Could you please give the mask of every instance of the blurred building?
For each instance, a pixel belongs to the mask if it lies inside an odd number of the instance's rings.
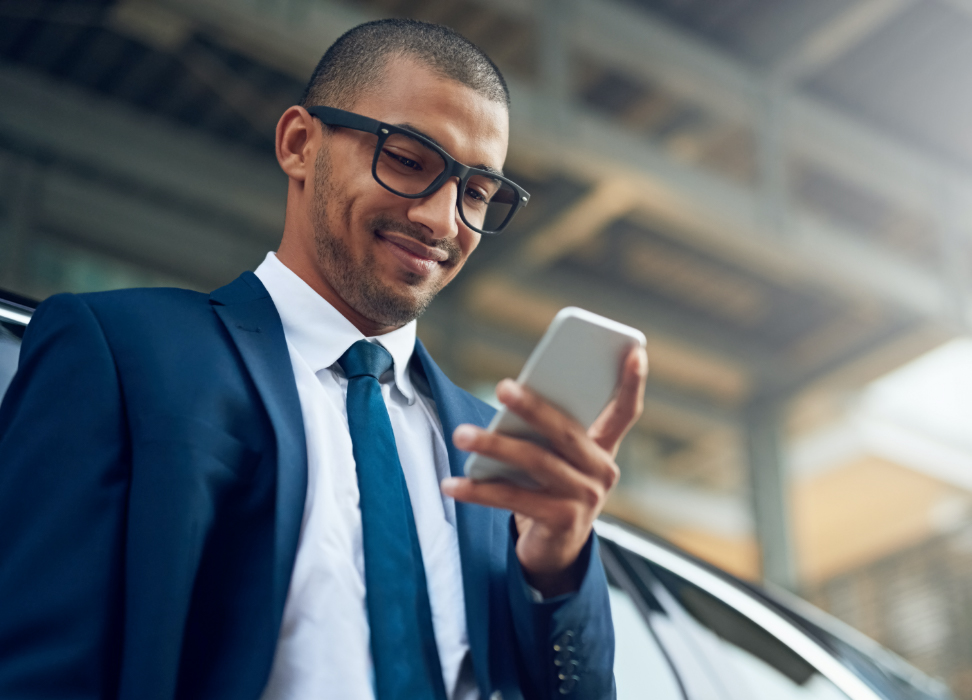
[[[279,114],[296,99],[323,49],[346,29],[369,18],[407,16],[449,24],[485,48],[509,77],[513,98],[509,173],[534,195],[508,234],[486,241],[418,326],[424,343],[458,383],[488,398],[497,379],[516,373],[557,309],[572,303],[637,326],[647,334],[652,367],[647,412],[620,455],[624,475],[610,509],[737,573],[798,590],[972,697],[972,621],[969,614],[971,447],[881,413],[899,400],[878,378],[969,330],[972,209],[972,2],[965,0],[73,0],[0,0],[0,286],[31,296],[141,285],[174,285],[209,290],[254,267],[280,238],[286,183],[273,158],[273,130]]]

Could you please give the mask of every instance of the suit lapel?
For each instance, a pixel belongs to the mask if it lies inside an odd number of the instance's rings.
[[[482,506],[456,501],[456,512],[467,619],[467,629],[476,677],[480,689],[489,689],[491,685],[489,675],[489,604],[490,600],[489,579],[489,557],[493,550],[494,512]],[[468,453],[458,449],[452,442],[451,435],[460,423],[474,423],[485,427],[492,416],[493,411],[453,384],[437,366],[420,341],[416,340],[415,352],[423,368],[431,390],[442,425],[452,476],[461,476]]]
[[[213,292],[210,301],[237,347],[265,406],[276,437],[277,461],[274,562],[272,599],[275,626],[279,627],[289,586],[304,508],[307,480],[307,456],[302,414],[291,362],[281,322],[275,306],[259,279],[251,272],[245,272],[232,283]]]

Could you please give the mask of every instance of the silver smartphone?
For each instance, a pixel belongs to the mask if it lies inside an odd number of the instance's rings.
[[[632,348],[646,345],[645,335],[636,329],[576,307],[567,307],[558,312],[545,334],[529,357],[517,380],[587,428],[591,425],[613,396],[618,386],[624,360]],[[505,463],[474,453],[465,461],[465,475],[476,480],[505,480],[530,489],[538,488],[536,482],[523,471]],[[517,416],[502,406],[488,426],[488,430],[529,440],[544,445],[547,441]]]

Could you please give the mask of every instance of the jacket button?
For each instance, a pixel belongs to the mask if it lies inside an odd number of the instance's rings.
[[[489,697],[489,700],[503,700],[503,697],[501,692],[497,690],[498,691],[494,691]]]
[[[565,695],[569,694],[574,688],[576,684],[579,679],[577,676],[569,676],[560,683],[558,690],[560,694]]]
[[[569,630],[563,633],[556,641],[553,647],[555,652],[559,652],[563,649],[569,649],[572,653],[573,648],[569,646],[574,636],[573,631]]]

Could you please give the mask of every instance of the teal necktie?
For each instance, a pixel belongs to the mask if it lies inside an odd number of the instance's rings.
[[[376,700],[445,700],[445,689],[435,640],[425,574],[414,518],[390,420],[381,393],[379,377],[392,367],[392,357],[382,346],[362,340],[355,343],[338,361],[348,378],[347,411],[360,495],[365,566],[366,602],[370,628],[370,642],[375,672]]]

